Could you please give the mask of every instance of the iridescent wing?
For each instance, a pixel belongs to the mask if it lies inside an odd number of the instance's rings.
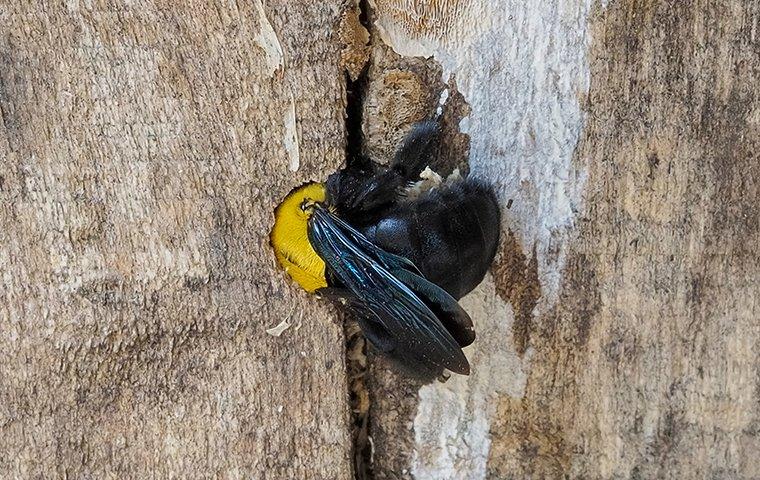
[[[443,368],[462,374],[469,374],[469,362],[460,348],[472,342],[474,335],[470,318],[451,296],[440,288],[424,279],[414,265],[404,258],[389,253],[375,246],[359,232],[320,205],[316,205],[310,218],[308,232],[311,245],[324,261],[345,290],[343,297],[359,318],[360,325],[369,339],[379,350],[419,370],[430,371]]]

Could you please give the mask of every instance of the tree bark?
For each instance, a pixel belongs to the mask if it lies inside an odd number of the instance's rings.
[[[583,478],[760,478],[760,305],[760,223],[756,207],[760,192],[760,1],[492,1],[370,0],[360,13],[359,2],[154,2],[73,2],[51,5],[17,1],[0,5],[0,401],[0,476],[6,477],[351,479],[353,443],[368,454],[356,475],[378,479]],[[413,122],[438,117],[444,130],[439,169],[467,171],[494,184],[503,208],[502,244],[491,274],[462,304],[473,315],[479,339],[467,351],[474,373],[424,387],[402,377],[369,351],[369,369],[352,333],[347,366],[343,328],[330,307],[304,294],[276,267],[268,242],[273,209],[289,190],[309,180],[322,180],[343,163],[348,133],[363,132],[366,153],[386,160]],[[369,411],[369,439],[350,431],[348,390],[360,425]],[[355,81],[347,98],[345,74]]]
[[[221,3],[201,0],[186,2],[5,2],[0,8],[0,262],[3,266],[0,293],[0,478],[351,478],[343,331],[327,307],[295,288],[276,266],[267,240],[275,206],[293,186],[323,177],[343,162],[345,90],[339,40],[333,32],[343,9],[339,2],[286,1]],[[285,320],[293,325],[276,338],[265,331]]]
[[[454,144],[469,148],[469,169],[499,188],[505,217],[502,246],[490,278],[462,302],[474,316],[478,338],[469,352],[474,374],[424,388],[399,378],[379,359],[371,367],[371,431],[374,437],[375,479],[563,478],[760,478],[760,305],[759,225],[757,207],[760,196],[760,1],[488,2],[445,2],[378,0],[372,2],[373,49],[368,77],[365,128],[372,151],[384,152],[395,140],[384,134],[383,124],[402,130],[419,117],[438,114],[449,124],[448,137],[468,135]]]

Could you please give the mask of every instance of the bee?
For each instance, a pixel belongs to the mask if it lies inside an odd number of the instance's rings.
[[[346,167],[329,176],[325,183],[309,183],[292,191],[275,210],[275,222],[270,238],[278,262],[298,284],[307,291],[340,303],[353,313],[364,335],[375,348],[415,377],[428,378],[440,375],[444,369],[468,376],[471,367],[462,349],[476,340],[473,322],[457,301],[481,282],[494,258],[499,240],[500,212],[493,190],[489,185],[468,177],[445,182],[415,196],[409,190],[426,167],[435,165],[434,153],[438,143],[439,129],[433,121],[417,124],[405,139],[388,166],[382,166],[363,156],[352,159]]]

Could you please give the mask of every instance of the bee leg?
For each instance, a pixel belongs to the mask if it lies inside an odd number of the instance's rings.
[[[339,287],[324,287],[315,291],[315,294],[320,298],[324,298],[352,309],[362,307],[363,303],[352,293],[348,289]]]
[[[437,122],[431,121],[417,123],[405,138],[402,144],[398,149],[390,165],[391,169],[397,176],[402,178],[407,181],[416,181],[423,170],[432,163],[435,148],[439,140],[440,132],[440,128]]]
[[[362,157],[351,162],[349,166],[329,176],[327,182],[327,188],[331,203],[336,206],[341,215],[351,223],[361,223],[381,214],[383,210],[393,206],[396,202],[402,189],[410,183],[418,180],[420,173],[431,163],[440,132],[438,124],[431,121],[417,124],[407,136],[387,168],[376,165],[369,159]]]
[[[314,293],[316,294],[317,298],[330,300],[329,301],[337,306],[347,308],[350,312],[360,307],[358,300],[351,292],[346,289],[337,287],[325,287],[316,290]],[[341,323],[342,319],[338,317],[334,319],[334,323]]]
[[[357,210],[364,211],[370,211],[392,204],[397,200],[402,189],[411,183],[418,180],[421,173],[431,162],[440,132],[438,124],[431,121],[416,124],[397,151],[388,168],[378,173],[365,183],[359,193],[354,200],[352,207]]]

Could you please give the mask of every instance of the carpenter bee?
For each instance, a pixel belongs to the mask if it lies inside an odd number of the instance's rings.
[[[488,185],[470,178],[447,181],[415,196],[409,190],[427,166],[435,165],[433,156],[439,134],[438,126],[430,121],[417,125],[405,139],[388,166],[381,166],[366,157],[353,158],[347,167],[329,176],[325,183],[310,183],[291,192],[275,210],[275,224],[270,237],[278,262],[306,290],[340,303],[353,312],[364,334],[373,346],[415,376],[430,378],[438,375],[445,369],[467,376],[471,368],[461,348],[473,343],[475,336],[472,320],[456,301],[481,282],[494,257],[499,239],[500,213],[494,193]]]

